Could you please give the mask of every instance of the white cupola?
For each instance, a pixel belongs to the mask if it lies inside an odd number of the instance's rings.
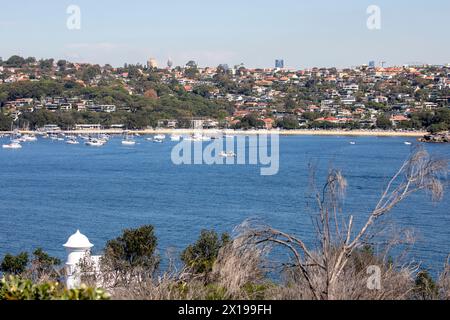
[[[70,289],[77,288],[80,284],[80,276],[79,263],[87,256],[85,255],[90,255],[90,249],[94,246],[85,235],[81,234],[78,229],[75,234],[71,235],[67,241],[63,246],[66,248],[68,256],[66,263],[66,286]]]
[[[89,249],[93,247],[94,246],[85,235],[81,234],[79,230],[77,230],[75,234],[71,235],[67,241],[63,246],[67,248],[66,249],[70,250],[71,249]]]

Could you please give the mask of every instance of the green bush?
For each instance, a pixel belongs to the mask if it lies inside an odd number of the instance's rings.
[[[217,233],[214,231],[202,230],[200,237],[195,244],[189,246],[181,253],[181,259],[185,264],[187,266],[193,270],[193,272],[198,274],[210,272],[218,256],[220,249],[228,243],[230,242],[229,234],[223,233],[220,240]]]
[[[3,260],[0,265],[0,271],[1,271],[8,274],[19,274],[23,273],[26,269],[29,260],[28,255],[28,253],[24,252],[23,252],[18,255],[14,256],[10,254],[6,254]]]
[[[159,262],[159,258],[155,253],[157,246],[157,238],[154,233],[154,227],[150,225],[146,225],[136,229],[130,229],[124,230],[122,236],[107,242],[105,249],[105,253],[101,262],[117,270],[125,270],[129,268],[142,267],[147,267],[157,268]]]
[[[3,277],[0,281],[0,300],[109,300],[109,295],[104,290],[86,287],[87,286],[82,286],[78,289],[66,290],[61,284],[56,282],[52,282],[41,284],[33,284],[32,280],[24,279],[10,275],[11,276]]]

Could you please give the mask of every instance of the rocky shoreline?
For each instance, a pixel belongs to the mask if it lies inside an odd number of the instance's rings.
[[[426,135],[422,138],[418,140],[421,142],[430,143],[450,143],[450,132],[440,132],[442,133],[430,134]]]

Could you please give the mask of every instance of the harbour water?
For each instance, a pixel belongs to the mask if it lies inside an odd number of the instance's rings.
[[[122,146],[120,138],[114,138],[102,148],[91,148],[84,145],[68,145],[63,142],[40,138],[37,142],[24,143],[21,150],[0,150],[0,255],[30,251],[40,246],[52,255],[64,258],[65,254],[62,243],[79,228],[95,244],[94,253],[100,253],[106,241],[118,236],[123,229],[148,224],[155,226],[159,242],[159,252],[164,256],[167,251],[179,251],[196,239],[202,229],[232,232],[234,227],[250,218],[267,223],[284,231],[294,233],[309,243],[314,243],[314,229],[311,222],[316,210],[309,186],[309,163],[318,167],[317,176],[322,183],[327,170],[332,166],[343,170],[349,184],[343,208],[344,215],[355,215],[356,223],[361,223],[370,210],[374,207],[383,187],[408,156],[412,147],[404,143],[406,138],[384,137],[339,137],[291,136],[280,138],[280,172],[273,176],[260,176],[260,167],[245,165],[185,165],[177,166],[172,163],[170,155],[175,142],[155,144],[138,137],[135,147]],[[415,232],[417,241],[411,249],[410,257],[435,273],[441,269],[450,251],[450,197],[448,190],[442,202],[433,204],[425,194],[415,195],[396,208],[389,217],[400,228],[412,228]],[[430,153],[450,157],[449,145],[425,145]],[[1,138],[0,144],[6,142],[7,138]]]

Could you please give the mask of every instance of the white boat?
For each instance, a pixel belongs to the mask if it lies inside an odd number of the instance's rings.
[[[170,139],[172,140],[170,141],[177,142],[181,141],[182,137],[179,135],[171,135]]]
[[[136,144],[137,143],[133,140],[129,139],[124,139],[126,140],[122,140],[122,145],[132,146]]]
[[[37,140],[36,136],[32,135],[24,135],[21,139],[25,142],[33,142],[37,141]]]
[[[155,143],[163,143],[164,141],[164,139],[160,139],[154,138],[153,141]]]
[[[234,152],[230,151],[229,152],[221,151],[219,154],[220,157],[227,158],[236,157],[236,154]]]
[[[160,134],[154,136],[154,140],[164,140],[166,139],[166,135]]]
[[[69,139],[65,142],[68,144],[73,145],[78,145],[79,143],[80,142],[75,139]]]
[[[201,134],[197,133],[195,134],[194,134],[185,138],[184,140],[187,141],[198,142],[205,141],[203,136]]]
[[[356,142],[350,142],[351,145],[356,145]]]
[[[100,147],[104,145],[105,143],[105,142],[98,139],[93,139],[95,138],[91,139],[90,139],[86,142],[84,143],[88,146],[96,147]]]
[[[134,141],[132,137],[133,136],[131,136],[127,133],[126,132],[124,139],[122,141],[122,145],[130,146],[134,146],[136,143],[135,139]]]
[[[20,143],[14,142],[9,143],[11,144],[6,144],[2,145],[2,148],[7,149],[21,149],[22,147]]]
[[[103,134],[99,136],[99,139],[105,141],[109,141],[109,136],[107,134]]]
[[[412,143],[410,142],[404,142],[405,145],[412,145]]]

